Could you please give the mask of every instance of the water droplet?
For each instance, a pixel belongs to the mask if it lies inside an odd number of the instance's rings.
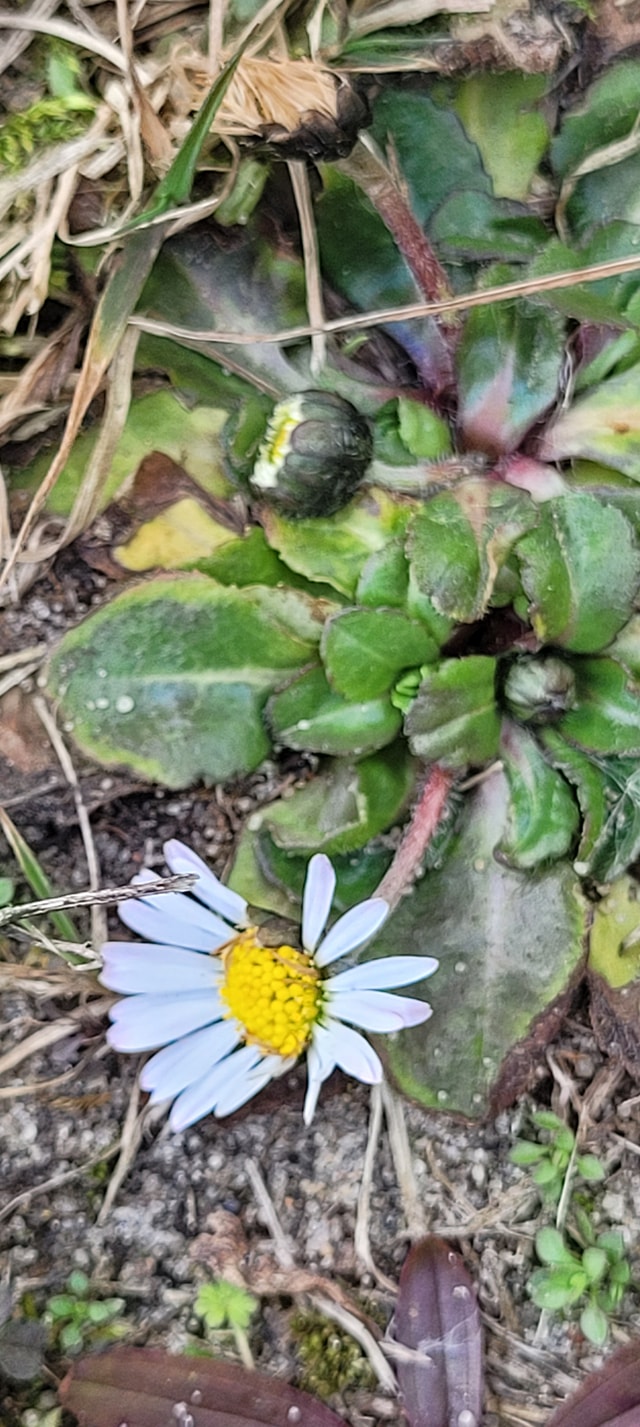
[[[437,1099],[441,1102],[445,1102],[449,1098],[448,1094],[445,1090],[441,1090],[437,1092]]]
[[[457,1261],[457,1255],[454,1251],[450,1251],[447,1256],[449,1262],[453,1264]]]
[[[86,709],[90,711],[94,711],[96,707],[95,701],[91,700],[87,700],[85,705]]]
[[[475,1093],[472,1098],[473,1104],[482,1104],[482,1097],[480,1093]]]
[[[485,870],[486,864],[485,859],[481,858],[476,858],[473,863],[474,871],[481,872]]]
[[[458,1416],[457,1421],[457,1427],[478,1427],[478,1421],[474,1413],[469,1409],[463,1409]]]
[[[109,699],[102,697],[96,699],[95,703],[97,709],[105,709],[109,707]]]
[[[463,961],[457,961],[454,968],[456,973],[461,974],[465,972],[467,968],[467,964]]]
[[[69,720],[63,723],[63,730],[67,732],[72,732],[75,726],[75,722],[73,720]]]
[[[452,1291],[452,1296],[461,1299],[466,1299],[470,1297],[470,1291],[468,1287],[464,1285],[456,1285]]]
[[[484,1068],[490,1069],[493,1063],[490,1057],[486,1056],[482,1058],[482,1064]]]
[[[287,1412],[287,1422],[296,1423],[300,1422],[301,1416],[302,1416],[300,1408],[294,1405],[289,1408]]]
[[[134,700],[130,695],[124,694],[116,698],[115,707],[117,712],[124,714],[131,712],[134,708]]]
[[[442,1054],[442,1050],[438,1045],[437,1047],[433,1047],[432,1054],[434,1058],[440,1058]]]
[[[97,678],[103,679],[107,677],[107,670],[101,667],[97,669]]]
[[[202,1401],[202,1391],[196,1387],[192,1392],[190,1396],[190,1401],[195,1405],[199,1405]]]

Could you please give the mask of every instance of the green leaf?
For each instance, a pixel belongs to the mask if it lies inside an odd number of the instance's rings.
[[[409,187],[412,209],[419,222],[425,225],[450,193],[470,189],[491,194],[491,182],[483,167],[480,153],[452,110],[440,106],[424,94],[418,94],[401,84],[383,91],[374,107],[372,134],[382,151],[393,155],[393,160]]]
[[[569,745],[554,728],[539,729],[539,736],[554,765],[575,788],[582,818],[581,840],[576,855],[575,869],[579,875],[587,875],[590,857],[603,832],[609,817],[610,807],[607,796],[607,781],[599,765],[584,752]]]
[[[555,1266],[559,1265],[574,1268],[577,1262],[575,1255],[568,1248],[561,1232],[557,1229],[549,1226],[541,1229],[536,1233],[535,1246],[538,1257],[543,1264]]]
[[[593,1155],[587,1154],[585,1155],[579,1155],[576,1160],[576,1169],[578,1173],[585,1181],[594,1183],[601,1182],[606,1178],[606,1171],[603,1165],[597,1157]]]
[[[561,318],[553,312],[526,300],[476,308],[468,314],[457,356],[459,387],[459,421],[466,448],[482,450],[493,456],[507,454],[516,449],[526,433],[544,413],[556,397],[563,357],[564,331]],[[499,266],[484,274],[487,283],[512,281],[511,269]]]
[[[444,660],[436,670],[424,677],[417,696],[406,717],[405,726],[412,752],[428,762],[439,761],[452,768],[482,763],[496,756],[499,744],[500,720],[495,701],[495,680],[496,660],[485,656],[470,656],[459,660]]]
[[[598,1347],[603,1347],[606,1343],[609,1333],[609,1324],[605,1313],[597,1305],[592,1303],[583,1310],[580,1316],[580,1327],[584,1337]]]
[[[560,130],[551,147],[551,160],[554,172],[562,178],[577,168],[589,154],[625,136],[636,123],[638,91],[640,84],[640,64],[634,59],[615,64],[606,70],[600,78],[587,89],[576,106],[564,117]]]
[[[396,610],[355,608],[341,612],[327,621],[321,640],[321,655],[329,681],[338,693],[351,700],[366,700],[374,698],[390,689],[403,669],[433,662],[437,656],[437,647],[422,625]]]
[[[607,1270],[608,1266],[607,1256],[602,1248],[590,1246],[586,1248],[582,1255],[582,1263],[591,1283],[601,1281]]]
[[[245,826],[239,838],[229,884],[251,904],[282,916],[291,916],[293,908],[297,914],[301,903],[309,858],[308,852],[298,855],[285,852],[278,848],[264,825],[267,813],[278,807],[277,803],[252,815],[249,826]],[[392,853],[389,848],[365,846],[345,854],[332,853],[332,864],[337,877],[333,905],[336,912],[344,911],[373,895],[391,861]],[[326,787],[324,775],[320,774],[318,780]],[[345,767],[341,759],[338,767]]]
[[[572,493],[551,499],[541,507],[539,524],[519,541],[516,550],[521,567],[522,584],[530,601],[530,616],[537,635],[543,642],[557,644],[577,652],[590,653],[604,648],[629,619],[640,579],[640,558],[629,523],[619,511],[603,506],[593,496]]]
[[[454,106],[469,136],[478,145],[483,163],[492,180],[495,194],[514,199],[526,199],[539,162],[545,152],[549,131],[545,118],[535,107],[545,94],[548,82],[545,76],[512,72],[500,74],[480,73],[466,77],[459,86]]]
[[[194,1305],[194,1312],[205,1321],[207,1327],[215,1330],[228,1324],[246,1331],[258,1307],[258,1300],[244,1289],[224,1280],[202,1285],[198,1292]]]
[[[367,558],[374,552],[382,550],[390,538],[403,534],[411,513],[407,507],[396,503],[382,491],[372,489],[361,494],[347,507],[330,518],[287,520],[271,509],[263,513],[263,524],[269,541],[287,565],[310,580],[325,582],[343,594],[352,598]]]
[[[347,853],[360,848],[397,821],[404,811],[414,788],[415,766],[402,743],[398,742],[392,747],[356,763],[346,760],[336,760],[327,773],[318,777],[288,798],[271,805],[261,818],[261,826],[267,829],[276,847],[291,854],[324,852],[330,855]]]
[[[528,1286],[532,1299],[537,1306],[548,1311],[557,1311],[578,1301],[585,1293],[587,1286],[587,1276],[580,1270],[559,1269],[550,1271],[540,1270],[531,1275]]]
[[[612,659],[602,657],[577,659],[574,665],[576,677],[576,704],[559,722],[558,729],[568,740],[577,744],[588,752],[629,756],[640,754],[640,689],[628,679],[620,665]]]
[[[637,398],[640,370],[636,365],[621,373],[608,378],[577,399],[551,422],[541,439],[540,459],[552,462],[578,457],[601,463],[640,482],[640,415]]]
[[[564,1122],[558,1115],[551,1111],[543,1110],[533,1112],[532,1119],[533,1123],[538,1127],[548,1130],[553,1134],[557,1131],[562,1131],[565,1127]]]
[[[532,869],[541,863],[565,856],[575,840],[579,822],[578,809],[567,782],[545,759],[532,735],[506,718],[502,723],[500,754],[509,787],[509,803],[506,829],[495,855],[520,870]]]
[[[546,1156],[547,1151],[547,1147],[538,1143],[529,1141],[518,1141],[510,1153],[509,1157],[512,1163],[522,1166],[526,1166],[535,1164]]]
[[[7,907],[13,900],[15,892],[15,885],[11,878],[2,876],[0,878],[0,909]]]
[[[216,782],[257,767],[271,748],[261,714],[268,694],[283,678],[310,663],[321,627],[314,601],[298,591],[261,588],[242,590],[222,587],[199,575],[157,580],[129,589],[66,635],[51,659],[48,675],[50,689],[81,748],[103,764],[122,763],[171,787],[181,787],[202,776]]]
[[[285,747],[339,756],[369,753],[393,741],[402,725],[401,715],[386,697],[350,702],[331,689],[323,670],[318,668],[302,674],[268,702],[268,719],[274,738]]]
[[[426,1024],[385,1040],[380,1047],[401,1090],[425,1105],[476,1117],[515,1098],[525,1085],[527,1055],[536,1039],[535,1060],[544,1041],[544,1013],[571,982],[583,957],[582,943],[587,913],[578,882],[565,862],[531,877],[498,864],[492,855],[506,814],[507,790],[503,775],[495,774],[466,799],[460,823],[443,864],[431,870],[397,908],[375,939],[375,955],[434,954],[440,959],[439,971],[418,990],[433,1006],[433,1018]],[[549,1034],[555,1034],[553,1017],[549,1019]]]
[[[437,211],[430,223],[430,235],[442,256],[452,262],[466,259],[520,262],[533,258],[548,240],[548,231],[542,221],[534,216],[523,206],[468,189],[451,195]]]
[[[427,406],[410,398],[400,397],[398,401],[398,420],[400,436],[411,455],[419,459],[436,460],[450,454],[452,449],[451,436],[448,424]]]
[[[416,584],[432,602],[437,611],[462,622],[473,622],[485,613],[489,605],[497,576],[516,540],[537,523],[538,510],[528,495],[511,487],[480,479],[468,479],[459,483],[454,490],[441,493],[428,500],[413,518],[408,537],[408,551]]]
[[[409,568],[404,547],[404,540],[389,540],[382,548],[369,556],[362,567],[355,593],[355,599],[358,604],[370,606],[387,606],[404,610],[407,604],[409,585]]]
[[[290,569],[270,546],[261,527],[253,526],[242,538],[234,539],[213,554],[194,562],[193,569],[207,575],[221,584],[243,587],[260,585],[274,587],[286,586],[309,593],[320,609],[320,600],[327,615],[341,606],[342,599],[331,586],[312,582]]]

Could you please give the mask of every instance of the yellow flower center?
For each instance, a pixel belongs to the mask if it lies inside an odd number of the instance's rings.
[[[221,953],[225,972],[220,994],[228,1008],[227,1016],[232,1016],[242,1025],[245,1042],[259,1046],[266,1054],[276,1054],[287,1057],[300,1055],[309,1042],[313,1026],[318,1017],[322,999],[320,975],[310,955],[286,945],[275,947],[261,946],[255,927],[240,934]]]

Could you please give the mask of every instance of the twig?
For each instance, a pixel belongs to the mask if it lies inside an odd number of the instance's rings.
[[[307,309],[310,322],[316,329],[311,339],[311,370],[313,376],[317,376],[326,363],[326,337],[323,329],[325,320],[316,229],[314,220],[309,181],[306,165],[301,160],[290,160],[287,165],[299,217],[304,265]]]
[[[175,892],[189,892],[198,879],[196,874],[192,873],[159,878],[155,881],[98,891],[90,891],[60,896],[21,905],[11,906],[0,911],[0,929],[14,921],[20,921],[26,917],[45,915],[58,911],[76,907],[97,905],[108,906],[135,899]]]

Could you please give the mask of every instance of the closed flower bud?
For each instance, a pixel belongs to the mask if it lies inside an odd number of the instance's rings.
[[[505,682],[504,693],[506,703],[511,713],[522,722],[547,723],[555,721],[571,709],[575,702],[575,676],[570,666],[557,656],[531,658],[525,657],[517,661],[510,670]]]
[[[310,390],[283,401],[275,407],[250,480],[255,492],[289,516],[301,518],[332,515],[350,501],[364,477],[372,455],[372,438],[367,422],[348,401],[328,392]]]

